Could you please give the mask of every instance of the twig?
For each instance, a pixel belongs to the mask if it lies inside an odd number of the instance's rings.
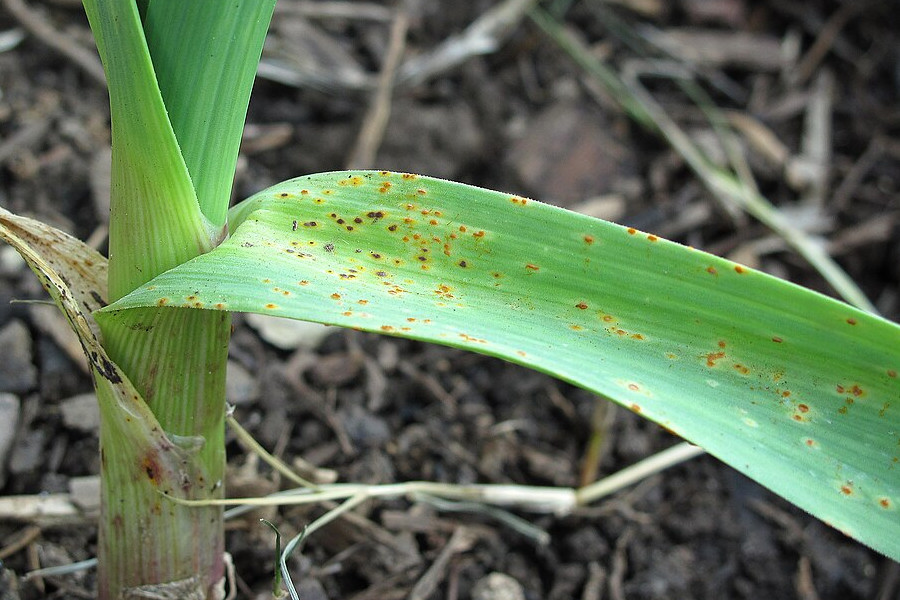
[[[408,596],[408,600],[424,600],[431,598],[438,585],[443,578],[448,564],[453,555],[464,552],[470,548],[474,542],[474,535],[463,527],[459,527],[454,532],[436,559],[417,582]]]
[[[432,51],[427,54],[409,60],[402,65],[398,79],[403,85],[415,86],[425,81],[438,73],[447,71],[460,65],[471,57],[494,52],[511,33],[528,11],[535,4],[537,0],[506,0],[485,12],[461,33],[448,38]]]
[[[97,56],[89,50],[83,47],[67,35],[51,25],[36,11],[32,9],[22,0],[2,0],[5,8],[21,23],[23,27],[47,46],[57,51],[71,60],[102,86],[106,88],[106,80],[103,68]]]
[[[0,549],[0,561],[9,557],[18,552],[39,537],[42,531],[41,527],[33,526],[27,526],[21,533],[17,539],[13,540],[7,545]]]
[[[364,118],[363,124],[353,149],[347,162],[347,169],[364,168],[372,168],[378,148],[381,144],[389,120],[391,109],[391,99],[395,78],[405,46],[405,42],[409,24],[409,17],[405,10],[399,10],[391,28],[389,45],[372,103]]]
[[[840,32],[855,15],[865,8],[868,2],[858,1],[844,4],[841,8],[832,15],[821,29],[819,35],[814,43],[800,61],[790,77],[790,83],[796,86],[804,84],[812,75],[822,60],[834,44]]]

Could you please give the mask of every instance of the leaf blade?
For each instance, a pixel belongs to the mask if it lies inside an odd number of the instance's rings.
[[[891,557],[900,558],[900,434],[896,425],[900,408],[900,329],[892,323],[734,263],[645,234],[514,196],[428,178],[386,173],[350,172],[308,176],[277,185],[234,208],[232,238],[215,250],[163,275],[97,315],[104,319],[131,307],[172,305],[275,314],[458,346],[530,366],[609,397],[681,435],[820,518]]]

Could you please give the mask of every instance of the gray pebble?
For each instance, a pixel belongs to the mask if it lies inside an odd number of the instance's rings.
[[[100,425],[100,416],[99,405],[95,394],[91,393],[87,393],[74,396],[61,402],[59,406],[64,424],[67,428],[90,433],[98,433]]]
[[[20,401],[16,396],[6,393],[0,393],[0,488],[5,484],[5,467],[8,455],[14,441],[20,412]]]
[[[508,575],[498,572],[494,572],[479,580],[475,585],[472,592],[472,600],[524,600],[525,596],[524,591],[520,583],[516,580]]]
[[[26,326],[20,320],[13,320],[0,330],[0,347],[3,351],[3,359],[0,363],[0,392],[7,392],[22,394],[34,389],[37,383],[37,371],[32,362],[32,339]]]

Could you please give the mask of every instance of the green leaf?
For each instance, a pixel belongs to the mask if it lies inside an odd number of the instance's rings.
[[[606,396],[677,433],[845,533],[898,560],[900,550],[900,327],[818,294],[733,263],[653,236],[525,199],[435,179],[382,172],[344,172],[297,178],[260,193],[232,209],[232,236],[218,248],[160,276],[97,314],[98,319],[114,319],[121,310],[152,306],[178,306],[262,313],[322,322],[462,347],[529,366]]]
[[[100,53],[109,84],[113,152],[110,227],[110,258],[109,291],[111,299],[118,298],[160,273],[212,248],[218,240],[221,227],[215,227],[201,213],[188,171],[182,157],[160,93],[134,0],[84,0],[84,4]]]
[[[251,91],[266,34],[276,0],[260,0],[233,3],[225,10],[219,2],[185,2],[181,0],[156,0],[149,5],[143,25],[164,102],[194,187],[202,212],[216,226],[225,224],[241,137]]]

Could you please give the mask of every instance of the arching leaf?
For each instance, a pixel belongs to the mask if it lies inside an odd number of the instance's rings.
[[[647,234],[518,197],[434,179],[383,172],[343,172],[301,177],[263,191],[232,210],[232,237],[215,250],[163,274],[97,314],[98,319],[115,319],[118,312],[138,307],[177,306],[262,313],[339,325],[466,348],[529,366],[604,395],[675,432],[842,531],[898,560],[900,556],[900,327],[823,296],[731,262]]]

